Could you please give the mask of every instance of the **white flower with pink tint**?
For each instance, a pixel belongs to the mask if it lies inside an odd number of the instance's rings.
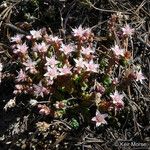
[[[87,62],[84,64],[86,68],[86,71],[94,72],[98,72],[99,65],[94,63],[94,61],[92,60],[89,62]]]
[[[118,55],[124,56],[124,49],[119,48],[118,44],[117,46],[116,44],[112,49],[111,47],[112,51],[116,54],[114,55],[120,56]]]
[[[82,47],[81,53],[85,55],[89,55],[94,53],[93,49],[92,49],[89,47],[86,48]]]
[[[62,43],[62,39],[61,39],[57,36],[53,36],[51,35],[47,37],[46,40],[47,42],[51,42],[55,43],[60,44]]]
[[[72,29],[73,31],[73,36],[78,37],[82,37],[85,32],[86,31],[82,28],[81,24],[78,28]]]
[[[136,81],[140,81],[140,83],[143,83],[143,80],[146,79],[143,74],[141,70],[140,71],[136,71]]]
[[[74,50],[73,46],[69,44],[69,45],[62,44],[60,49],[58,50],[62,51],[65,55],[67,55],[74,51]]]
[[[88,39],[90,37],[91,33],[91,29],[89,28],[85,28],[87,29],[82,28],[81,24],[78,28],[72,29],[73,31],[73,36],[81,38],[83,40]]]
[[[49,67],[54,68],[58,63],[58,62],[53,55],[51,58],[46,57],[46,61],[47,61],[45,65],[46,66],[51,66]]]
[[[72,74],[71,69],[73,68],[71,68],[66,65],[64,65],[63,68],[59,68],[59,72],[60,71],[59,75],[63,75]]]
[[[134,31],[133,27],[132,29],[128,24],[123,28],[122,27],[123,35],[128,35],[129,36],[133,35]]]
[[[59,73],[56,67],[52,68],[48,66],[47,68],[47,72],[43,75],[46,77],[47,77],[51,80],[53,80],[53,79],[57,78],[57,77]]]
[[[41,42],[43,43],[37,44],[37,42],[33,48],[34,51],[39,51],[37,52],[43,53],[47,52],[49,45],[45,44],[45,42]]]
[[[41,30],[37,31],[35,30],[31,30],[33,31],[30,31],[31,36],[32,34],[33,39],[40,39],[42,37]]]
[[[123,94],[119,94],[118,91],[114,91],[116,92],[114,94],[110,94],[111,99],[112,98],[114,106],[115,104],[115,109],[119,110],[124,107],[124,105],[123,98],[124,98]]]
[[[26,44],[26,43],[22,44],[17,44],[16,46],[16,50],[15,48],[14,53],[20,53],[25,54],[29,51],[27,51],[28,47]]]
[[[108,114],[102,114],[98,111],[100,110],[96,110],[96,116],[92,118],[92,121],[96,122],[96,127],[97,127],[103,124],[107,124],[107,120],[106,122],[105,118],[108,117]]]
[[[13,37],[11,37],[11,42],[21,43],[22,41],[22,39],[23,35],[21,34],[17,34]]]
[[[17,82],[24,81],[27,79],[27,76],[25,72],[21,69],[20,70],[17,77],[16,76],[16,80]]]
[[[32,61],[30,58],[25,62],[22,64],[26,66],[26,70],[29,70],[31,74],[32,72],[33,74],[38,72],[37,71],[35,67],[37,63],[38,62]]]
[[[38,85],[34,84],[33,83],[34,93],[36,97],[42,96],[40,97],[44,97],[44,94],[48,95],[46,94],[48,94],[48,90],[44,87],[43,86],[41,82],[41,80]]]
[[[79,68],[85,68],[85,62],[81,56],[79,59],[74,59],[75,63],[76,63],[76,67]]]

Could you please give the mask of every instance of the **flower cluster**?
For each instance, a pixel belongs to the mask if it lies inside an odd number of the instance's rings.
[[[123,62],[127,63],[131,57],[126,57],[129,52],[126,47],[125,39],[133,35],[134,31],[128,24],[122,28],[122,38],[120,43],[115,42],[115,44],[107,52],[103,52],[99,57],[93,41],[94,34],[92,32],[90,28],[84,28],[80,25],[78,28],[72,29],[73,38],[69,41],[65,41],[57,36],[51,35],[41,29],[37,31],[35,30],[30,31],[30,35],[25,36],[18,34],[11,38],[12,47],[14,56],[17,58],[20,64],[20,70],[17,70],[17,75],[15,78],[16,83],[14,93],[16,96],[23,93],[28,94],[32,97],[32,106],[37,106],[41,115],[52,115],[53,117],[57,117],[66,112],[66,109],[69,109],[75,106],[81,107],[78,102],[80,98],[83,104],[88,103],[85,105],[93,105],[93,99],[95,99],[94,103],[97,105],[96,116],[91,119],[95,122],[97,127],[103,124],[107,124],[106,118],[110,112],[115,110],[115,112],[122,110],[125,106],[124,99],[123,91],[119,90],[120,79],[112,75],[112,70],[122,65],[123,67]],[[134,80],[142,82],[145,78],[140,70],[132,71],[135,72],[135,76]],[[38,104],[38,100],[47,99],[48,103],[46,104]],[[123,75],[123,80],[129,80],[130,76]],[[0,66],[0,73],[2,70],[2,63]],[[70,99],[74,99],[76,101],[70,101]]]

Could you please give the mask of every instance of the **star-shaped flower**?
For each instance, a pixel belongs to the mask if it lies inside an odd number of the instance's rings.
[[[62,44],[60,49],[59,50],[63,52],[64,52],[65,55],[67,55],[74,51],[74,50],[73,46],[69,44],[67,45]]]
[[[28,47],[26,44],[26,43],[22,44],[17,44],[16,47],[17,49],[14,50],[14,53],[20,53],[25,54],[29,51],[27,51]]]
[[[85,32],[86,31],[82,28],[81,24],[78,28],[72,29],[73,31],[73,36],[78,37],[82,37]]]
[[[23,41],[21,40],[23,36],[22,34],[17,34],[13,37],[11,37],[11,42],[21,43]]]
[[[75,63],[76,63],[76,67],[80,68],[84,68],[85,66],[85,62],[81,56],[79,59],[74,59]]]
[[[81,53],[85,55],[89,55],[93,53],[94,53],[93,49],[92,49],[89,47],[86,48],[82,47],[82,49]]]
[[[114,106],[115,104],[115,109],[119,110],[124,107],[124,103],[122,99],[123,99],[124,95],[123,97],[123,94],[119,94],[118,91],[114,91],[116,92],[114,94],[110,94],[111,99],[112,98]]]
[[[47,46],[45,42],[41,42],[43,43],[37,44],[37,42],[33,48],[34,51],[39,51],[37,52],[43,53],[47,52],[47,50],[49,46],[48,44]]]
[[[53,55],[51,58],[46,57],[46,61],[47,61],[45,65],[46,66],[51,66],[49,67],[54,68],[58,63],[58,62]]]
[[[59,73],[56,67],[52,68],[48,66],[47,68],[47,72],[43,75],[46,77],[49,77],[50,80],[52,80],[58,76],[59,74]]]
[[[141,81],[139,82],[143,83],[143,81],[145,78],[141,70],[140,71],[136,71],[136,81]]]
[[[46,37],[46,41],[49,42],[55,43],[59,45],[62,43],[62,39],[61,39],[57,36],[53,36],[51,35]]]
[[[81,24],[78,28],[72,29],[73,31],[73,36],[78,37],[83,40],[88,39],[90,37],[91,33],[91,29],[89,28],[85,28],[87,29],[82,28]]]
[[[26,73],[25,73],[21,68],[17,77],[16,78],[17,83],[18,82],[23,81],[25,81],[27,77]]]
[[[108,114],[102,114],[98,111],[100,110],[96,110],[96,116],[92,118],[93,119],[91,120],[96,122],[96,127],[97,127],[103,124],[107,124],[107,120],[106,122],[105,118],[108,117]]]
[[[133,35],[134,29],[130,28],[131,27],[127,24],[123,29],[122,27],[123,35],[128,35],[129,36]]]
[[[40,97],[44,97],[44,94],[48,94],[48,90],[42,85],[41,80],[38,85],[34,84],[33,83],[34,93],[36,97],[42,96]]]
[[[124,49],[120,49],[118,45],[116,45],[112,48],[111,48],[115,54],[115,55],[120,56],[118,55],[124,56]]]
[[[42,37],[41,32],[41,30],[37,31],[36,30],[32,30],[31,32],[30,30],[31,36],[32,34],[33,39],[40,39]]]
[[[59,75],[63,75],[72,74],[71,69],[71,68],[66,65],[64,65],[63,68],[59,68],[60,73],[59,74]]]
[[[22,64],[26,66],[26,70],[29,70],[31,74],[32,72],[33,74],[37,72],[36,68],[35,67],[37,63],[37,62],[31,60],[33,59],[30,58],[25,62]]]
[[[99,65],[94,63],[94,61],[92,60],[89,62],[87,62],[84,64],[86,68],[86,71],[94,72],[98,72]]]

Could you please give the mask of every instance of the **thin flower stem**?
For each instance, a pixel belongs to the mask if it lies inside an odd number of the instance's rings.
[[[40,104],[45,103],[50,103],[50,101],[43,101],[39,102],[36,103]]]

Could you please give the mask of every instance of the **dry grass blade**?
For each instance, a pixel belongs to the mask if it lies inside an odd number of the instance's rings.
[[[6,19],[8,22],[7,18],[10,18],[11,10],[13,7],[14,6],[10,6],[8,7],[2,11],[2,13],[0,15],[1,20],[0,25],[0,30],[1,28],[2,24]]]

